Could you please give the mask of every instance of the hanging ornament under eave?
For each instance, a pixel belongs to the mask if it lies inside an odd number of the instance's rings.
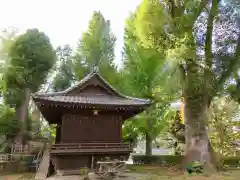
[[[99,111],[97,110],[93,110],[93,114],[96,116],[97,116]]]
[[[181,123],[184,124],[184,97],[182,97],[181,100],[182,105],[181,106]]]

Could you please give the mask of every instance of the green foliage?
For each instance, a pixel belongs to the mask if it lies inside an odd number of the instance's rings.
[[[89,171],[90,170],[86,167],[82,168],[80,170],[80,175],[88,175]]]
[[[32,92],[37,91],[39,87],[45,80],[46,76],[48,72],[52,67],[55,62],[56,56],[52,46],[48,37],[42,32],[40,32],[36,29],[29,29],[26,33],[21,35],[16,38],[14,42],[9,49],[8,55],[9,59],[9,64],[6,72],[3,77],[4,85],[3,84],[4,99],[5,103],[15,107],[19,107],[24,97],[24,92],[25,88],[30,88]]]
[[[23,156],[25,155],[18,157],[20,161],[22,161],[27,163],[31,163],[33,161],[34,157],[34,155],[30,156]]]
[[[69,45],[65,45],[65,46],[57,48],[57,52],[58,60],[56,64],[57,64],[57,72],[54,78],[52,83],[53,89],[55,92],[64,90],[70,87],[74,79],[73,71],[72,66],[73,68],[72,55],[72,50],[70,46]]]
[[[133,119],[133,121],[123,126],[125,127],[123,132],[128,134],[130,139],[134,137],[136,142],[137,137],[142,136],[146,136],[146,141],[153,141],[159,134],[159,133],[165,129],[170,112],[169,105],[172,100],[176,98],[174,93],[172,96],[173,90],[169,88],[165,88],[166,83],[165,79],[167,76],[163,73],[165,66],[164,56],[160,52],[153,48],[144,46],[141,41],[137,35],[137,30],[135,26],[136,20],[136,14],[131,14],[129,18],[127,19],[125,27],[124,42],[124,50],[125,56],[124,63],[124,67],[122,71],[122,74],[124,78],[123,84],[125,88],[125,93],[130,95],[142,98],[151,99],[156,102],[152,107],[137,117]],[[131,132],[135,133],[131,136]]]
[[[144,0],[140,6],[137,11],[135,24],[136,26],[136,34],[140,39],[145,47],[148,47],[158,49],[160,48],[157,43],[161,42],[161,46],[166,47],[169,42],[168,43],[169,36],[167,36],[165,32],[163,26],[167,26],[171,27],[172,20],[165,10],[164,5],[161,1],[153,0]]]
[[[140,155],[133,155],[133,163],[136,164],[152,164],[156,165],[173,166],[180,165],[182,162],[182,158],[183,160],[184,156],[180,156],[162,155],[154,155],[150,156]],[[239,167],[240,165],[240,157],[238,156],[234,156],[232,157],[224,157],[220,159],[221,166],[224,167],[228,166],[235,167]],[[190,166],[199,165],[199,162],[193,162]],[[189,165],[189,164],[185,166],[185,167]]]
[[[1,105],[0,108],[0,134],[4,134],[8,137],[11,138],[16,136],[19,130],[20,124],[18,120],[16,118],[14,109],[11,108],[7,106],[3,105]]]
[[[206,12],[208,2],[203,0],[201,1],[194,1],[184,0],[182,7],[178,2],[148,0],[144,0],[137,11],[136,16],[135,28],[137,31],[136,35],[141,41],[143,46],[148,47],[152,47],[160,52],[164,51],[167,61],[169,65],[168,70],[175,70],[175,75],[180,78],[181,82],[180,85],[186,96],[193,97],[195,105],[204,99],[202,96],[204,93],[209,103],[230,76],[239,64],[237,60],[239,49],[240,46],[236,46],[236,53],[227,53],[226,48],[232,45],[236,45],[236,41],[237,33],[235,16],[233,12],[230,17],[226,10],[226,4],[224,5],[216,1],[212,1],[212,7]],[[216,47],[216,51],[212,49],[213,38],[215,38]],[[202,57],[198,55],[200,49],[205,53],[206,57]],[[219,29],[227,35],[224,38]],[[217,61],[213,60],[215,56],[219,57]],[[200,113],[200,107],[197,107],[197,108]],[[205,42],[201,42],[204,37]],[[212,68],[214,63],[216,68]],[[228,31],[233,33],[229,34],[228,35]],[[223,22],[221,19],[227,20]],[[226,27],[231,27],[227,29]]]
[[[220,162],[221,166],[224,167],[240,167],[240,157],[238,156],[233,157],[235,156],[231,157],[226,157],[221,159]]]
[[[181,164],[181,163],[183,156],[178,156],[162,155],[158,155],[160,156],[154,155],[150,156],[140,155],[135,155],[134,154],[133,159],[134,164],[154,164],[168,166],[173,166]]]
[[[9,50],[13,43],[15,38],[16,38],[18,31],[18,29],[14,28],[8,28],[1,31],[0,40],[0,51],[1,67],[1,71],[3,67],[4,69],[5,62],[7,65],[8,61],[8,56]]]
[[[8,153],[6,154],[11,153],[11,144],[10,144],[6,142],[1,144],[0,145],[0,152],[3,153]]]
[[[189,174],[196,173],[203,173],[203,164],[199,161],[193,161],[193,162],[186,164],[185,167]]]
[[[41,133],[43,137],[50,138],[54,141],[56,137],[56,125],[54,124],[50,124],[52,125],[47,125],[43,126]]]
[[[161,54],[154,49],[148,48],[143,47],[136,36],[136,30],[134,26],[135,16],[131,15],[127,21],[126,24],[124,38],[125,57],[124,64],[124,71],[126,79],[126,85],[132,95],[144,98],[149,98],[153,99],[153,94],[155,89],[159,82],[159,75],[164,67],[164,63],[161,58]]]
[[[212,107],[212,117],[209,123],[210,123],[211,131],[210,133],[211,141],[217,152],[224,156],[227,156],[234,155],[237,150],[235,145],[236,141],[240,138],[240,133],[234,131],[234,126],[238,127],[240,124],[237,120],[237,119],[239,115],[239,104],[233,101],[231,98],[227,97],[220,97],[214,99]]]
[[[82,79],[92,68],[94,66],[98,66],[101,74],[110,84],[114,85],[118,84],[117,74],[117,70],[115,66],[113,61],[115,57],[114,50],[116,39],[114,35],[112,34],[110,26],[110,21],[106,20],[100,12],[95,11],[89,23],[88,30],[84,32],[76,50],[74,57],[74,72],[78,80]]]
[[[168,66],[166,72],[170,77],[171,81],[175,79],[179,81],[180,89],[184,97],[186,114],[186,123],[191,131],[188,131],[186,142],[190,142],[192,136],[197,133],[207,134],[206,128],[209,118],[209,106],[214,98],[219,94],[230,84],[234,74],[237,74],[239,67],[239,51],[240,53],[239,29],[236,18],[236,13],[228,13],[229,7],[229,3],[221,3],[224,2],[215,0],[211,1],[199,0],[200,1],[185,0],[180,3],[180,1],[170,1],[144,0],[136,12],[136,19],[134,24],[136,31],[135,35],[140,40],[140,44],[146,48],[153,48],[163,55],[163,60]],[[231,47],[237,47],[234,49],[230,52]]]
[[[136,126],[134,122],[134,118],[133,120],[129,120],[124,123],[123,128],[122,135],[123,133],[123,141],[124,143],[128,143],[134,146],[135,145],[136,145],[138,140],[139,134],[139,130]]]

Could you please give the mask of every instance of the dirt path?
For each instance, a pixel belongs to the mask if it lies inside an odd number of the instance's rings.
[[[6,175],[0,176],[0,180],[33,180],[34,178],[34,174],[14,174],[12,175]]]
[[[124,177],[119,178],[115,178],[115,180],[121,180],[119,179],[124,180],[122,179],[127,180],[142,180],[147,178],[148,180],[151,175],[149,174],[144,174],[130,173],[126,173],[128,174],[124,175]],[[52,177],[45,179],[48,180],[82,180],[83,178],[82,179],[78,176],[54,176],[56,177]],[[96,179],[100,179],[98,178],[93,178],[93,180]]]

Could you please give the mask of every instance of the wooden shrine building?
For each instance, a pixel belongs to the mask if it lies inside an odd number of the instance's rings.
[[[125,96],[114,89],[95,69],[82,80],[74,86],[66,90],[61,92],[40,94],[40,93],[33,94],[33,99],[41,112],[49,124],[57,124],[56,137],[55,143],[50,150],[50,158],[56,169],[64,173],[71,174],[78,173],[81,167],[95,168],[96,162],[106,157],[118,159],[119,157],[123,157],[127,158],[132,150],[131,145],[122,143],[122,125],[126,119],[130,118],[143,111],[152,104],[150,100],[139,99]]]

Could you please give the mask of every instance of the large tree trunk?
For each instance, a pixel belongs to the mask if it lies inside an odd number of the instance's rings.
[[[15,143],[22,144],[26,143],[25,142],[25,138],[27,131],[27,127],[28,113],[29,99],[30,101],[31,90],[27,88],[25,90],[25,97],[20,106],[16,108],[16,116],[20,123],[20,131],[15,139]]]
[[[204,164],[205,168],[213,170],[216,170],[216,159],[215,154],[209,139],[207,131],[207,124],[209,116],[208,117],[209,109],[208,104],[200,101],[196,102],[194,102],[191,100],[186,100],[185,103],[185,128],[186,150],[186,155],[184,160],[184,164],[189,163],[193,161],[199,161]],[[198,103],[197,105],[195,104]]]
[[[41,115],[39,110],[36,105],[33,105],[32,119],[33,121],[33,129],[35,133],[36,136],[40,136],[41,132]]]
[[[151,110],[149,109],[146,110],[147,127],[146,129],[148,130],[145,132],[146,143],[145,150],[145,155],[150,156],[152,155],[152,144],[153,138],[152,134],[153,124],[153,120],[151,114]]]
[[[150,156],[152,155],[152,140],[151,136],[149,132],[146,132],[145,137],[146,135],[146,142],[145,151],[145,155]]]

